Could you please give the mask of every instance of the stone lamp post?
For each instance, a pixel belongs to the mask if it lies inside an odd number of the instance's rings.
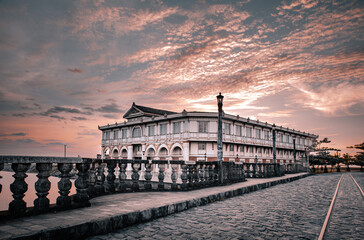
[[[294,172],[296,172],[296,139],[297,138],[293,137],[293,150],[294,164]]]
[[[273,152],[273,157],[274,169],[274,173],[276,177],[277,174],[277,169],[276,162],[277,164],[276,155],[276,127],[274,123],[272,126],[272,138],[273,144],[272,142]]]
[[[217,157],[219,172],[219,183],[222,184],[223,182],[222,163],[223,153],[222,146],[223,148],[222,137],[222,118],[223,112],[222,108],[223,104],[223,100],[224,96],[220,92],[218,96],[217,95],[218,114],[218,130],[217,149]]]

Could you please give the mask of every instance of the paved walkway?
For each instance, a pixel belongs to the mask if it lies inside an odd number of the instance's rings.
[[[13,239],[27,237],[47,239],[81,238],[93,235],[106,233],[141,222],[144,222],[188,209],[194,207],[221,200],[278,184],[298,179],[308,175],[304,173],[297,174],[287,174],[286,176],[267,179],[248,179],[248,181],[227,186],[214,187],[185,192],[148,192],[132,193],[108,195],[91,199],[91,207],[66,211],[57,213],[51,213],[23,218],[9,221],[0,225],[0,239]]]
[[[271,240],[294,239],[317,239],[324,221],[341,174],[332,173],[328,174],[319,174],[286,184],[282,184],[259,191],[253,192],[191,209],[164,217],[111,232],[111,233],[89,237],[87,240],[132,240],[136,239],[141,240],[187,240],[192,240],[251,239],[267,239]],[[355,235],[347,235],[341,238],[324,238],[327,239],[362,239]],[[356,222],[356,224],[349,224],[346,228],[354,229],[362,227],[364,223]]]

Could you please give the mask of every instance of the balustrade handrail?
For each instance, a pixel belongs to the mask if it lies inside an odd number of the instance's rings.
[[[266,163],[222,162],[221,170],[217,161],[191,161],[187,162],[182,160],[152,160],[130,159],[112,159],[68,157],[11,156],[0,156],[0,172],[3,168],[5,163],[10,163],[14,173],[14,181],[10,186],[14,199],[9,205],[9,213],[15,216],[23,216],[28,210],[23,198],[29,186],[25,183],[26,173],[32,164],[36,164],[38,181],[34,184],[37,192],[37,197],[34,201],[34,213],[40,213],[50,211],[50,204],[47,196],[51,187],[48,179],[52,168],[56,163],[60,180],[58,184],[59,196],[56,202],[56,210],[62,210],[77,207],[90,206],[90,198],[106,194],[117,192],[142,191],[178,191],[183,191],[244,181],[248,178],[282,176],[286,173],[293,173],[297,171],[302,171],[302,167],[294,164],[281,165],[277,163]],[[72,185],[70,179],[72,170],[78,175],[75,181],[76,195],[69,196]],[[219,180],[219,171],[222,171],[222,180]]]

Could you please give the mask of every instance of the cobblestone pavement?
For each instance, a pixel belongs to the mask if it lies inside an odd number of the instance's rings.
[[[341,175],[333,173],[316,175],[290,183],[278,185],[270,188],[199,207],[149,222],[137,225],[104,235],[95,236],[88,239],[316,239],[319,234],[338,182]]]
[[[360,193],[358,188],[355,184],[349,173],[345,173],[340,185],[337,197],[331,217],[324,239],[363,239],[364,233],[364,203],[363,198]],[[364,174],[352,174],[356,179],[360,179],[364,180]]]
[[[364,172],[351,172],[352,175],[355,179],[362,189],[364,192]]]

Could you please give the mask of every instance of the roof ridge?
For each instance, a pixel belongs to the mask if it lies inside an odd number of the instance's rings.
[[[173,114],[178,112],[175,112],[167,110],[160,109],[144,106],[135,104],[134,106],[139,109],[143,111],[142,109],[144,108],[144,110],[148,110],[147,109],[151,110],[155,110],[168,113]]]

